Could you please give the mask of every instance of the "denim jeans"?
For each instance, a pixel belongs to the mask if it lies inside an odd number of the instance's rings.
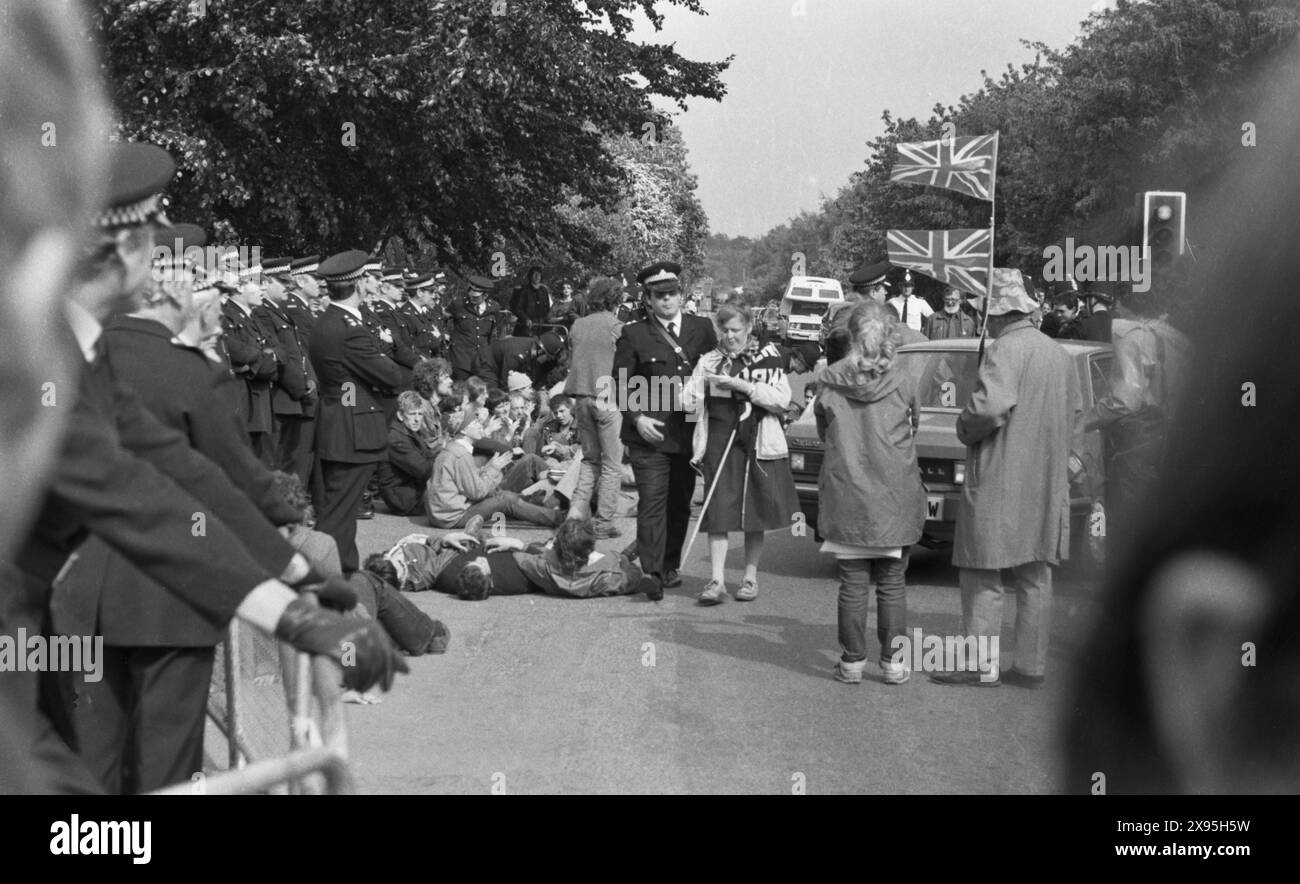
[[[525,501],[517,492],[499,490],[470,505],[457,523],[456,527],[465,527],[473,516],[482,515],[485,520],[489,520],[497,513],[502,513],[508,518],[548,527],[554,527],[560,523],[560,510],[537,505]]]
[[[1037,676],[1044,675],[1051,627],[1052,573],[1046,562],[1031,562],[1006,569],[1017,598],[1015,649],[1014,663],[1017,670],[1023,674]],[[963,616],[962,627],[964,635],[1000,637],[1005,591],[1001,571],[994,569],[978,569],[962,568],[960,574]],[[999,662],[991,653],[989,660],[980,659],[980,668],[984,670]]]
[[[401,593],[377,577],[366,572],[356,572],[349,581],[357,593],[359,604],[377,620],[398,648],[414,656],[430,652],[445,653],[449,636],[446,627],[423,612]]]
[[[597,499],[597,508],[594,517],[597,524],[609,524],[616,516],[621,493],[621,470],[624,448],[620,438],[622,415],[618,410],[598,408],[596,397],[580,396],[574,398],[576,432],[582,448],[582,465],[571,506],[589,510],[591,497],[594,489]]]
[[[840,581],[838,601],[838,632],[844,662],[860,662],[868,657],[866,626],[871,589],[874,584],[877,601],[877,638],[881,645],[880,662],[889,662],[894,651],[893,639],[905,635],[907,618],[905,576],[909,555],[909,549],[904,547],[902,559],[877,558],[873,559],[838,559]]]

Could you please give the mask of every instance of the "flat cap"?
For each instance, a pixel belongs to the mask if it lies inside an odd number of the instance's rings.
[[[165,226],[169,223],[162,211],[161,194],[174,176],[177,168],[174,160],[167,151],[156,145],[140,142],[128,142],[111,144],[109,182],[105,209],[96,220],[98,226],[108,228],[138,226],[155,221]]]
[[[319,264],[316,275],[328,282],[345,282],[357,280],[363,276],[370,258],[365,251],[353,249],[334,255]]]

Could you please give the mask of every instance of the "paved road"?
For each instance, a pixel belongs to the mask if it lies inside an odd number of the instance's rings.
[[[388,793],[785,793],[1044,793],[1056,790],[1055,728],[1066,679],[1091,610],[1092,588],[1067,574],[1058,576],[1049,684],[1044,690],[943,688],[918,675],[897,688],[872,679],[853,687],[834,682],[830,672],[837,656],[834,562],[818,554],[812,537],[769,534],[759,600],[701,609],[693,601],[709,574],[704,543],[684,569],[685,583],[656,605],[639,596],[583,601],[535,597],[503,597],[472,604],[431,592],[411,596],[422,609],[449,624],[453,638],[448,654],[411,659],[412,671],[380,705],[349,708],[356,772],[363,792]],[[955,572],[944,553],[919,552],[909,570],[909,624],[931,634],[956,634],[960,613]],[[419,528],[418,521],[382,515],[360,525],[359,542],[364,556]],[[735,547],[727,563],[733,591],[743,565]],[[1009,655],[1015,605],[1007,604],[1004,655]],[[635,529],[628,517],[619,524],[628,537]],[[602,548],[619,549],[627,539],[603,542]]]

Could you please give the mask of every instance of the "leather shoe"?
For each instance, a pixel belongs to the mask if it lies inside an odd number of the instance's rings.
[[[661,601],[664,597],[663,587],[660,581],[652,575],[645,575],[638,581],[638,591],[644,593],[650,601]]]
[[[983,687],[996,687],[1000,685],[1000,680],[996,675],[991,679],[987,678],[989,674],[977,671],[969,671],[960,670],[956,671],[932,673],[929,677],[931,681],[937,684],[948,686]]]
[[[1034,676],[1023,673],[1012,667],[1001,674],[1001,681],[1008,684],[1029,689],[1040,689],[1044,686],[1045,680],[1045,676]]]
[[[663,586],[667,588],[674,588],[682,585],[682,580],[677,569],[673,569],[669,568],[664,570]]]

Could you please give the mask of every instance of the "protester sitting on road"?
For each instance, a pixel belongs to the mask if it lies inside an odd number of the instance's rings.
[[[912,377],[895,363],[901,325],[886,307],[869,300],[855,308],[849,320],[850,354],[816,374],[818,396],[814,410],[825,459],[820,473],[818,530],[826,539],[820,550],[836,556],[839,571],[838,630],[842,654],[833,672],[838,682],[859,684],[868,661],[866,629],[871,587],[876,587],[879,657],[885,684],[902,684],[911,677],[906,659],[895,659],[894,639],[906,635],[906,590],[904,582],[910,547],[920,540],[925,519],[925,497],[915,447],[920,410]]]
[[[573,401],[568,395],[561,394],[550,399],[551,417],[540,423],[525,440],[524,449],[530,453],[536,453],[553,460],[557,467],[582,453],[575,436]]]
[[[420,511],[423,505],[425,488],[432,471],[435,454],[426,444],[422,435],[424,416],[424,400],[412,389],[398,395],[398,411],[390,427],[388,438],[388,459],[379,463],[377,479],[381,497],[392,514],[399,515],[411,515]]]
[[[273,473],[275,490],[288,506],[301,514],[301,519],[296,523],[280,526],[278,530],[295,550],[303,555],[314,568],[325,577],[343,577],[337,544],[330,535],[314,530],[315,514],[311,499],[299,477],[294,474],[278,471]]]
[[[413,387],[423,400],[421,410],[424,417],[419,434],[434,455],[446,441],[437,405],[441,398],[452,395],[454,383],[451,379],[451,366],[446,360],[438,358],[420,360],[413,372]]]
[[[596,538],[590,520],[569,520],[559,525],[551,542],[527,545],[519,538],[493,536],[463,552],[439,554],[424,572],[430,588],[455,595],[464,600],[480,601],[491,595],[515,595],[536,593],[571,598],[588,598],[651,592],[657,584],[632,561],[620,555],[595,552]]]
[[[432,525],[445,528],[464,527],[475,514],[488,518],[499,513],[508,517],[536,524],[550,526],[557,525],[563,514],[558,508],[541,506],[525,501],[517,491],[503,489],[503,473],[516,457],[509,449],[495,454],[482,467],[474,463],[472,433],[482,433],[477,421],[467,408],[444,402],[444,414],[448,406],[452,407],[449,417],[455,436],[436,457],[425,497],[426,510]]]

